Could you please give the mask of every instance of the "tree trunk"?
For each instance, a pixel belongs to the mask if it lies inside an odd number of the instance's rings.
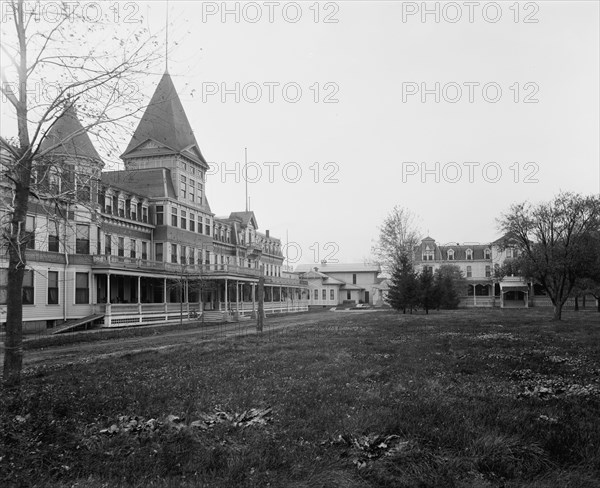
[[[18,136],[19,142],[18,160],[15,165],[14,175],[15,179],[14,209],[10,225],[10,234],[8,240],[9,257],[6,324],[5,349],[3,380],[6,386],[19,386],[21,381],[22,362],[23,358],[22,341],[23,312],[22,307],[22,286],[26,262],[25,249],[27,244],[25,240],[25,228],[29,199],[32,165],[32,159],[28,126],[28,97],[27,86],[28,76],[26,26],[23,1],[16,3],[15,23],[19,44],[18,81],[19,79],[18,100],[15,105],[17,117]]]
[[[579,311],[579,307],[578,296],[575,296],[574,299],[574,311]]]
[[[24,186],[18,182],[15,186],[15,207],[11,224],[11,234],[9,238],[9,264],[8,273],[6,329],[3,380],[6,386],[16,386],[20,385],[23,356],[22,341],[23,310],[22,305],[22,286],[26,263],[25,246],[25,225],[28,206],[29,185]],[[23,175],[24,181],[28,181],[30,171],[25,167],[23,171],[27,176]]]
[[[553,320],[558,320],[560,321],[562,317],[562,310],[563,304],[559,303],[556,303],[553,307]]]

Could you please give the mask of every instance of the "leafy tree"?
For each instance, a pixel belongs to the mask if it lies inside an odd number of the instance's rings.
[[[466,285],[466,281],[460,268],[456,265],[445,264],[436,269],[434,276],[434,290],[433,292],[436,308],[440,309],[456,309],[460,301],[460,297],[464,292]]]
[[[404,314],[408,308],[411,313],[418,306],[420,298],[419,293],[419,283],[411,261],[407,254],[401,254],[393,267],[390,285],[387,300],[391,307],[398,311],[402,310]]]
[[[586,252],[584,257],[586,258],[586,265],[581,277],[578,278],[574,288],[575,302],[575,309],[578,310],[578,303],[577,298],[580,296],[592,295],[597,301],[597,311],[600,312],[600,231],[587,235],[588,242],[585,247]]]
[[[411,262],[414,248],[419,242],[421,238],[421,233],[418,227],[418,217],[409,210],[397,205],[392,210],[385,219],[380,229],[378,241],[373,245],[372,250],[376,262],[381,265],[386,272],[391,272],[402,256],[406,256]]]
[[[22,366],[22,284],[27,262],[26,249],[29,237],[26,227],[26,218],[31,198],[41,198],[36,176],[46,171],[48,158],[55,149],[68,144],[84,132],[93,132],[107,154],[116,153],[118,146],[115,138],[126,126],[124,119],[144,109],[140,90],[136,90],[135,80],[142,78],[162,55],[157,53],[157,43],[139,23],[126,26],[127,32],[120,35],[116,26],[112,36],[99,28],[106,27],[109,12],[95,23],[79,17],[81,9],[73,8],[72,2],[56,3],[51,22],[40,18],[39,4],[17,0],[3,3],[2,15],[8,20],[2,23],[2,57],[10,63],[2,72],[0,92],[7,101],[8,112],[15,122],[16,143],[12,143],[5,137],[0,137],[0,145],[4,154],[0,167],[3,176],[11,182],[10,206],[4,215],[1,240],[8,251],[8,288],[4,367],[3,378],[6,385],[19,386]],[[83,127],[59,140],[49,140],[47,136],[56,121],[76,105]]]
[[[512,205],[507,213],[503,214],[499,220],[499,227],[508,236],[516,241],[521,252],[517,262],[524,276],[540,284],[548,294],[554,307],[553,316],[554,320],[560,320],[564,304],[573,291],[577,281],[587,277],[590,265],[594,259],[591,236],[600,229],[600,198],[596,196],[586,196],[570,193],[560,193],[551,201],[533,205],[526,202]]]
[[[419,302],[425,311],[428,315],[429,309],[437,306],[438,296],[434,283],[434,275],[429,267],[425,267],[419,275],[418,281],[419,295]]]

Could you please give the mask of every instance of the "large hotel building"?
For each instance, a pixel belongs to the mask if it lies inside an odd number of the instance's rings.
[[[282,245],[280,239],[259,231],[258,221],[252,211],[231,212],[227,217],[217,217],[211,210],[206,194],[206,173],[209,168],[197,143],[170,75],[165,72],[123,155],[124,170],[105,172],[103,162],[79,120],[74,106],[69,107],[53,126],[45,141],[46,148],[62,143],[34,168],[38,198],[30,198],[26,227],[29,234],[23,250],[26,259],[23,295],[24,330],[68,329],[85,323],[107,327],[159,323],[183,320],[225,321],[251,316],[257,311],[257,287],[260,275],[265,277],[265,313],[280,313],[308,310],[307,282],[283,271]],[[0,325],[6,321],[7,254],[0,254]],[[0,180],[1,220],[6,222],[12,197],[12,184],[7,177]],[[4,150],[2,164],[11,164]]]

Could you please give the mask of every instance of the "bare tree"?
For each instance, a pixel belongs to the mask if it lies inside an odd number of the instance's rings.
[[[421,241],[421,234],[418,224],[419,218],[409,210],[398,205],[396,205],[387,216],[380,228],[380,232],[378,240],[372,247],[372,252],[377,263],[381,265],[383,269],[389,273],[398,262],[401,256],[406,255],[412,264],[414,247]]]
[[[138,76],[146,74],[160,58],[156,49],[158,44],[139,23],[126,26],[127,35],[107,35],[105,29],[108,13],[93,23],[81,17],[71,2],[55,4],[51,19],[44,19],[36,3],[14,0],[4,5],[3,14],[8,20],[2,23],[2,56],[12,64],[2,72],[0,90],[15,121],[17,138],[14,143],[0,136],[0,145],[7,156],[3,158],[3,176],[10,181],[9,208],[2,226],[2,240],[9,252],[6,335],[3,379],[6,385],[19,385],[22,365],[22,301],[21,288],[27,263],[25,250],[31,236],[25,225],[31,198],[38,200],[45,198],[51,190],[37,187],[60,163],[51,160],[52,154],[84,133],[92,133],[109,157],[115,154],[119,145],[114,135],[129,128],[128,117],[144,109],[141,94],[135,82]],[[57,121],[76,106],[82,124],[80,129],[58,138],[50,139],[49,135]]]
[[[541,284],[551,300],[554,308],[554,320],[561,320],[563,306],[573,290],[578,280],[585,278],[593,256],[590,235],[597,232],[600,227],[600,199],[596,196],[586,196],[570,193],[560,193],[552,201],[533,205],[526,202],[512,205],[507,213],[503,214],[498,221],[501,230],[516,242],[521,251],[516,266],[522,275]]]

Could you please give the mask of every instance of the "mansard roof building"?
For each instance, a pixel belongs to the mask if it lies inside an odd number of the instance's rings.
[[[57,330],[92,323],[104,326],[120,326],[180,321],[182,308],[185,320],[226,321],[257,313],[256,288],[261,276],[265,277],[265,309],[266,313],[307,310],[307,285],[304,280],[282,275],[283,254],[280,239],[260,231],[253,211],[235,211],[224,217],[218,217],[212,212],[206,193],[206,163],[169,74],[165,72],[123,155],[124,170],[103,172],[104,164],[78,118],[74,108],[69,106],[53,126],[44,142],[44,149],[50,149],[48,156],[36,163],[36,183],[40,199],[31,199],[26,226],[30,236],[26,252],[27,269],[23,286],[24,322],[29,331],[50,328]],[[0,324],[6,321],[7,256],[0,255]],[[12,189],[10,181],[4,178],[1,182],[2,211],[7,215]],[[10,165],[9,159],[3,150],[2,164]]]

